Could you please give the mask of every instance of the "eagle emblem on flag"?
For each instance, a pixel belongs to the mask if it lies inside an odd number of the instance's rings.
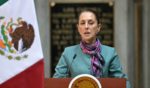
[[[35,35],[33,26],[24,20],[20,17],[18,17],[14,22],[13,18],[10,18],[7,20],[6,21],[4,16],[0,16],[0,55],[6,56],[9,59],[15,59],[19,60],[23,58],[27,58],[29,56],[25,54],[22,56],[20,56],[18,55],[24,52],[30,48],[33,43]],[[13,54],[17,54],[17,56],[13,56]]]

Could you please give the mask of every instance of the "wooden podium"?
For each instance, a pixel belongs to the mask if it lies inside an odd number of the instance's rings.
[[[98,79],[100,82],[102,86],[102,88],[126,88],[126,79],[122,78],[98,78]],[[45,78],[45,87],[43,88],[68,88],[69,84],[72,79],[73,78]]]

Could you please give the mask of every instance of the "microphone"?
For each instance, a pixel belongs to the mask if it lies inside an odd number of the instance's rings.
[[[68,65],[68,69],[67,74],[68,72],[68,77],[71,77],[71,71],[70,73],[71,70],[70,69],[72,65],[72,64],[75,59],[77,55],[75,53],[73,57],[73,58],[69,66]]]
[[[73,61],[75,59],[77,55],[75,54],[73,58]]]

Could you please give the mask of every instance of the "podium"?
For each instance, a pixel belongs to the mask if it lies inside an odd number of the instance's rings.
[[[126,88],[126,79],[124,78],[98,78],[98,79],[100,82],[102,86],[102,88]],[[73,78],[45,78],[45,83],[44,88],[68,88],[69,84],[72,79]]]

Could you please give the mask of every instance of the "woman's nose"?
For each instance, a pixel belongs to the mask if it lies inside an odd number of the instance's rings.
[[[88,23],[86,23],[85,26],[86,29],[90,28],[89,27]]]

